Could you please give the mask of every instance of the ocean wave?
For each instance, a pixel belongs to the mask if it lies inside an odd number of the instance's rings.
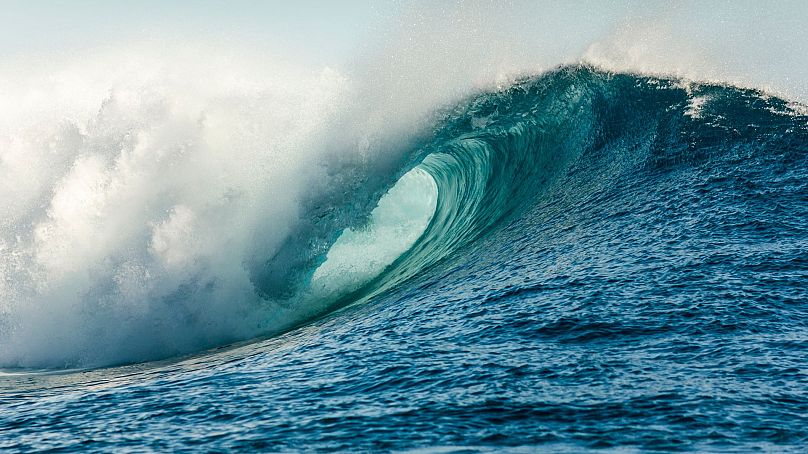
[[[434,111],[404,134],[398,126],[388,131],[356,126],[353,116],[362,109],[339,109],[347,91],[340,75],[327,72],[283,90],[225,87],[202,98],[177,96],[175,84],[112,91],[89,122],[63,121],[57,128],[23,128],[2,147],[3,199],[7,206],[0,232],[0,262],[3,323],[0,327],[0,365],[51,368],[115,364],[163,358],[282,332],[347,305],[358,304],[402,285],[507,225],[510,218],[537,204],[555,185],[575,183],[564,200],[546,201],[560,214],[568,207],[599,196],[599,188],[620,175],[644,169],[659,170],[732,153],[736,159],[751,159],[761,153],[790,153],[803,160],[808,123],[798,105],[754,90],[607,71],[586,65],[575,65],[520,79],[497,90],[485,91]]]

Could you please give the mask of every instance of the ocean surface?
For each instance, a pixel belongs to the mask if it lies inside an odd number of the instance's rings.
[[[312,195],[304,211],[317,222],[297,226],[266,262],[247,260],[248,278],[276,320],[291,312],[289,324],[269,324],[244,301],[236,309],[252,324],[231,336],[196,333],[228,331],[190,310],[155,319],[162,336],[151,344],[132,340],[152,336],[147,323],[160,305],[177,307],[199,299],[227,306],[226,277],[211,278],[214,264],[182,278],[178,291],[154,283],[145,297],[122,284],[123,271],[82,287],[53,286],[54,292],[73,292],[98,303],[78,311],[109,323],[52,322],[33,325],[34,317],[5,317],[0,327],[0,451],[255,451],[578,452],[589,449],[625,451],[806,452],[808,440],[808,108],[756,90],[605,71],[581,64],[528,77],[437,110],[426,124],[397,146],[404,150],[384,165],[386,179],[361,174],[352,163],[330,167],[344,170],[339,194]],[[168,265],[191,266],[165,251],[179,251],[167,228],[193,216],[174,206],[165,223],[151,222],[151,246],[135,257],[165,253]],[[19,251],[14,271],[5,258],[6,298],[36,300],[52,288],[14,286],[31,266]],[[121,316],[104,301],[149,301],[148,308]],[[139,270],[126,260],[103,259],[104,269]],[[52,333],[40,350],[20,347]],[[84,150],[103,148],[104,141],[84,141]],[[139,274],[140,283],[159,272]]]

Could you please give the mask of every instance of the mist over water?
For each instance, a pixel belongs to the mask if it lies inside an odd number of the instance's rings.
[[[507,89],[517,77],[583,61],[614,72],[628,71],[734,84],[763,89],[795,101],[805,101],[808,66],[804,57],[806,7],[798,2],[764,6],[750,2],[649,4],[635,2],[593,3],[547,2],[414,2],[346,22],[346,27],[296,42],[288,37],[272,45],[273,27],[212,44],[221,33],[213,16],[197,15],[192,23],[171,30],[148,14],[138,16],[128,30],[107,36],[90,16],[88,26],[99,31],[26,49],[19,39],[1,49],[9,58],[0,67],[0,309],[0,365],[6,367],[52,367],[97,366],[163,358],[283,331],[325,311],[343,292],[327,284],[330,294],[311,297],[310,281],[345,228],[362,228],[380,197],[420,160],[438,119],[433,113],[477,92]],[[342,55],[317,55],[318,41],[343,41]],[[358,26],[364,39],[352,44],[344,35]],[[35,17],[18,6],[19,22]],[[304,13],[296,22],[302,31],[309,30]],[[213,31],[213,38],[199,38],[199,31]],[[118,11],[103,11],[98,17],[114,17]]]

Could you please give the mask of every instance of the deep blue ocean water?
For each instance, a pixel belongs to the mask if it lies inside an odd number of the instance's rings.
[[[808,121],[801,106],[753,90],[603,72],[577,65],[526,79],[501,92],[480,94],[438,114],[433,133],[413,150],[414,162],[433,176],[438,188],[437,212],[419,241],[376,279],[345,298],[327,314],[282,335],[159,362],[77,371],[9,371],[0,377],[0,450],[266,451],[580,451],[588,449],[742,452],[804,452],[808,445]]]

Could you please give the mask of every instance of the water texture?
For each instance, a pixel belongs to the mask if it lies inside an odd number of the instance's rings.
[[[82,355],[71,350],[55,363],[33,351],[21,356],[6,349],[0,384],[1,450],[154,450],[379,451],[421,449],[443,451],[577,451],[589,448],[691,451],[802,451],[808,444],[808,117],[804,107],[755,90],[606,71],[577,64],[519,80],[501,89],[482,92],[436,112],[427,128],[400,145],[403,157],[387,162],[390,178],[341,178],[349,188],[368,188],[348,218],[325,214],[323,222],[298,231],[312,241],[287,243],[272,250],[295,251],[293,263],[282,275],[298,283],[281,291],[259,279],[278,280],[272,265],[247,275],[264,300],[295,308],[294,323],[260,327],[155,352],[156,362],[137,362],[138,355]],[[19,327],[2,330],[11,346],[19,339]],[[344,212],[342,197],[322,196],[338,212]],[[342,164],[336,167],[354,175],[365,167]]]

